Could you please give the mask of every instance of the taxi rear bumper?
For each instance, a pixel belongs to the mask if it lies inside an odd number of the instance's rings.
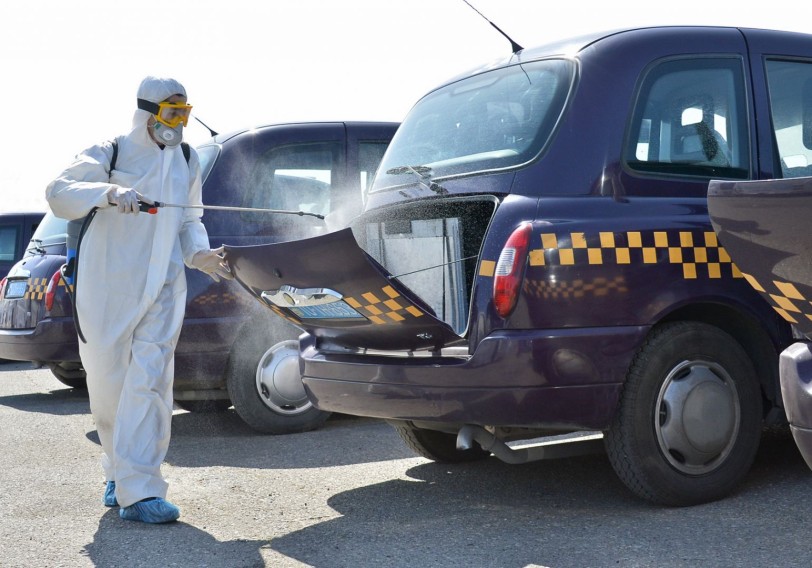
[[[308,333],[301,336],[300,367],[306,390],[314,405],[323,410],[386,419],[442,422],[450,425],[465,424],[550,428],[573,430],[605,430],[614,415],[630,358],[649,329],[644,326],[545,330],[506,330],[493,333],[482,341],[472,355],[463,357],[443,356],[400,356],[330,352],[316,347],[317,343]]]
[[[53,362],[79,362],[78,343],[77,334],[71,317],[49,317],[39,321],[35,328],[16,330],[0,329],[0,359],[4,359],[20,361]]]

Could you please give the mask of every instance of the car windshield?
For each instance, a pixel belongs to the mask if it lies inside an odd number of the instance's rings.
[[[196,148],[200,164],[201,176],[201,180],[205,182],[214,165],[215,162],[220,153],[221,146],[218,144],[206,143]]]
[[[33,235],[31,240],[39,245],[48,245],[65,243],[67,231],[67,220],[57,217],[49,210],[43,218]]]
[[[448,85],[429,94],[418,102],[401,125],[385,155],[374,184],[373,192],[417,181],[415,173],[428,172],[432,178],[506,168],[524,163],[538,155],[546,145],[565,106],[575,75],[575,63],[565,59],[548,59],[498,69],[473,76]]]

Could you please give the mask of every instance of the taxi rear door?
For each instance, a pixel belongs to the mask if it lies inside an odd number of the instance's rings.
[[[710,180],[708,192],[708,206],[711,223],[726,251],[747,280],[780,315],[804,334],[812,334],[812,262],[808,222],[809,212],[812,208],[812,177],[742,181]]]

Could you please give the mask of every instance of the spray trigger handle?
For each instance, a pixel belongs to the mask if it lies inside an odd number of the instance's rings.
[[[156,201],[151,204],[139,201],[139,212],[146,212],[150,214],[155,214],[158,212],[158,208],[163,206],[161,202]]]

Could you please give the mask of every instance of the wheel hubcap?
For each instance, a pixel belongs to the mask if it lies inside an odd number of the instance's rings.
[[[284,341],[273,346],[262,357],[259,362],[256,374],[256,387],[261,400],[272,410],[277,413],[290,415],[302,413],[310,409],[312,405],[306,395],[299,371],[298,358],[298,344],[294,341]]]
[[[664,381],[658,396],[655,429],[662,452],[673,467],[686,473],[698,475],[711,471],[724,462],[737,438],[740,412],[738,394],[734,383],[726,371],[717,364],[703,361],[685,361],[676,366]]]

